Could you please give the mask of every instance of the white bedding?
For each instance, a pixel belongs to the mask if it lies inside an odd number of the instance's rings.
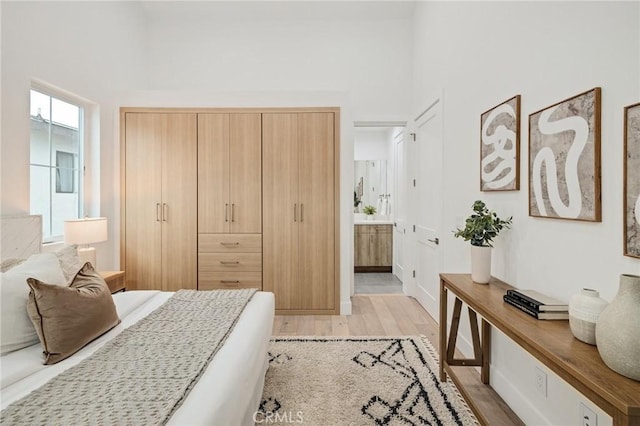
[[[168,422],[173,425],[253,425],[253,415],[259,405],[267,366],[267,346],[271,336],[274,312],[274,297],[272,293],[257,292],[249,302],[223,346],[217,353],[187,398]],[[2,409],[36,389],[58,374],[83,360],[122,331],[150,313],[171,297],[172,293],[153,291],[130,291],[113,295],[122,323],[69,358],[57,364],[49,366],[42,365],[42,347],[38,344],[0,357],[0,405]]]

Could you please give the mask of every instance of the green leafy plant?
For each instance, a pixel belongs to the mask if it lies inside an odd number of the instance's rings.
[[[375,207],[371,205],[368,205],[363,208],[363,212],[368,215],[374,215],[377,211]]]
[[[499,218],[495,212],[488,210],[484,202],[478,200],[473,203],[473,209],[474,213],[466,219],[466,223],[463,229],[458,228],[454,233],[454,237],[462,238],[466,241],[470,241],[471,245],[485,247],[493,247],[491,243],[503,228],[510,229],[512,222],[512,216],[505,220]]]

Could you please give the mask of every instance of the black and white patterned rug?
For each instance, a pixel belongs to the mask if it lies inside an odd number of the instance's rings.
[[[438,367],[436,351],[428,341],[419,337],[382,337],[378,338],[354,337],[337,338],[332,337],[273,338],[269,348],[269,363],[260,411],[256,416],[256,424],[356,425],[478,425],[476,419],[452,382],[440,383],[437,374]]]

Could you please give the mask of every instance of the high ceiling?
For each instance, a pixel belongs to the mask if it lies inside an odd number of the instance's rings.
[[[395,0],[389,1],[366,0],[352,1],[316,1],[296,0],[278,1],[270,0],[248,1],[241,0],[231,1],[143,1],[139,2],[143,12],[148,18],[154,20],[209,19],[213,21],[245,20],[314,19],[405,19],[411,17],[416,1]]]

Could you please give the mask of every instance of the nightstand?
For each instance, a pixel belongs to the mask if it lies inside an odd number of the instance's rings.
[[[118,292],[126,290],[125,277],[125,271],[98,271],[103,278],[109,287],[112,294]]]

